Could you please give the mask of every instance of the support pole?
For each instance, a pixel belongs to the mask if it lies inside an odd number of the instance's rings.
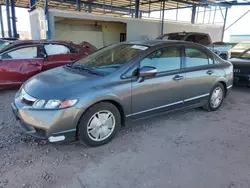
[[[194,24],[195,23],[196,11],[196,5],[193,5],[191,19],[191,23]]]
[[[215,19],[217,7],[216,5],[215,7],[213,20],[213,25],[215,21]]]
[[[178,19],[178,14],[179,6],[179,2],[177,2],[176,15],[176,22]]]
[[[199,19],[198,21],[199,14],[199,10],[200,6],[198,4],[198,8],[196,16],[195,20],[196,18],[196,23],[198,23]]]
[[[4,38],[5,37],[4,30],[3,20],[2,17],[3,19],[2,14],[2,7],[0,4],[0,22],[2,37]]]
[[[209,17],[208,22],[209,23],[210,23],[211,13],[212,7],[210,7]]]
[[[161,30],[161,35],[163,35],[164,31],[164,23],[165,9],[165,0],[163,0],[163,8],[162,17]]]
[[[81,9],[81,1],[80,0],[76,0],[76,3],[77,11],[79,11],[80,13]]]
[[[228,8],[226,8],[225,12],[224,21],[222,33],[222,36],[221,41],[223,41],[224,37],[225,28],[227,19]]]
[[[15,8],[15,4],[14,0],[11,0],[11,7],[12,21],[13,35],[14,38],[18,38],[17,30],[16,23]]]
[[[203,25],[204,23],[206,12],[206,5],[204,9],[203,20]]]
[[[88,12],[91,13],[92,11],[92,4],[90,2],[88,5]]]
[[[148,17],[150,17],[151,9],[151,4],[150,0],[148,1],[149,3],[149,8],[148,6],[149,10],[148,13]]]
[[[9,0],[6,0],[6,17],[7,21],[8,33],[8,37],[11,38],[12,38],[12,33],[10,19],[9,4]]]
[[[132,10],[131,12],[132,8],[131,5],[132,7],[132,0],[130,0],[130,7],[129,14],[133,14]],[[133,15],[132,16],[133,18]]]
[[[46,32],[46,39],[51,39],[51,33],[50,26],[49,17],[48,4],[48,0],[45,0],[44,8],[45,18]]]
[[[139,12],[140,0],[135,0],[135,18],[138,18],[139,16]]]
[[[103,0],[103,13],[105,13],[105,2],[106,4],[105,0]]]
[[[113,0],[111,0],[111,12],[113,12]]]

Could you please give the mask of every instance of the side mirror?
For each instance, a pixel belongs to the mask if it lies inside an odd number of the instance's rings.
[[[139,76],[142,77],[151,77],[156,75],[157,71],[158,70],[154,67],[149,66],[145,66],[141,68],[139,72]]]

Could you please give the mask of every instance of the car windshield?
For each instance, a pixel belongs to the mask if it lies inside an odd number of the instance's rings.
[[[249,50],[245,52],[239,56],[239,58],[250,59],[250,50]]]
[[[165,40],[182,40],[185,35],[186,37],[186,34],[184,33],[172,33],[164,35],[162,39]]]
[[[105,75],[109,74],[118,69],[140,53],[148,48],[147,46],[131,44],[127,44],[122,43],[118,44],[112,45],[105,47],[91,54],[76,62],[72,65],[72,68],[81,66],[86,69],[94,71],[99,73]]]
[[[10,44],[12,42],[4,41],[0,41],[0,50],[4,49],[4,48]]]
[[[234,50],[242,50],[250,48],[250,42],[248,43],[240,43],[234,46],[233,49]]]

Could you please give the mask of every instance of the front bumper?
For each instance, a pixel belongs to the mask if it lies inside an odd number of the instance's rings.
[[[12,109],[21,129],[26,133],[32,136],[40,139],[49,140],[50,142],[63,141],[72,141],[76,139],[76,129],[78,121],[80,117],[77,116],[79,110],[75,108],[69,108],[57,110],[36,110],[27,108],[17,108],[21,105],[17,103],[12,103]]]

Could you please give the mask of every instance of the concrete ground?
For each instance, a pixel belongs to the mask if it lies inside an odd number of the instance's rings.
[[[11,111],[10,104],[14,95],[14,91],[0,92],[0,188],[43,188],[138,188],[250,188],[250,182],[250,88],[233,88],[232,93],[228,97],[219,111],[215,112],[206,112],[200,109],[159,116],[132,123],[123,129],[112,142],[104,146],[96,148],[87,148],[77,142],[66,144],[46,144],[45,142],[36,140],[22,133],[18,127]]]

